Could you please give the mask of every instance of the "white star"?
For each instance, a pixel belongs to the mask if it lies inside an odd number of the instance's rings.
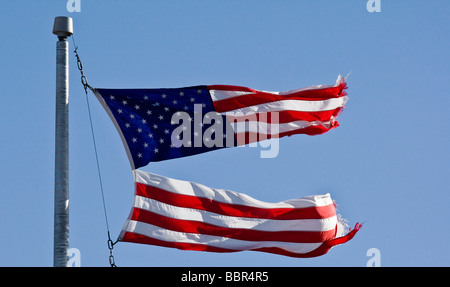
[[[170,110],[168,109],[170,108],[166,107],[163,109],[168,112]]]
[[[202,91],[203,90],[199,89],[197,91],[198,94],[202,93]]]
[[[155,129],[159,128],[158,127],[158,125],[154,124],[153,127]]]
[[[145,124],[148,122],[144,119],[142,119],[142,123]]]
[[[159,118],[159,120],[163,120],[165,118],[161,115],[157,118]]]
[[[160,105],[159,102],[156,102],[152,105],[155,106],[159,106]]]
[[[133,119],[136,117],[132,114],[130,114],[130,118]]]
[[[144,97],[144,100],[148,100],[148,96],[146,94]]]
[[[118,109],[117,111],[119,114],[123,113],[122,109]]]
[[[133,143],[136,143],[137,142],[137,138],[132,138]]]
[[[129,128],[131,126],[129,125],[131,124],[127,123],[125,124],[126,128]]]
[[[178,101],[174,100],[171,102],[175,105],[178,103],[176,102]]]
[[[188,106],[185,105],[184,108],[184,110],[188,110],[189,109]]]
[[[142,158],[142,153],[138,153],[138,158]]]
[[[149,138],[153,138],[153,134],[151,133],[148,134]]]
[[[144,143],[144,148],[148,148],[149,144],[148,146],[148,143]]]
[[[167,134],[169,134],[169,130],[167,129],[165,129],[164,133]]]
[[[142,131],[141,127],[140,129],[139,127],[137,130],[138,133],[141,133]]]
[[[180,92],[179,94],[180,96],[184,96],[184,92]]]
[[[112,94],[110,97],[111,100],[115,100],[115,98]]]
[[[165,94],[162,94],[162,97],[163,99],[167,97]]]
[[[140,109],[140,106],[139,105],[135,105],[135,109],[138,110]]]
[[[158,147],[157,149],[156,147],[154,150],[155,153],[158,153],[159,151]]]
[[[159,141],[160,143],[164,143],[164,139],[161,138]]]
[[[192,102],[196,101],[195,100],[195,99],[191,97],[190,100]]]
[[[152,114],[152,111],[148,110],[147,109],[147,114],[150,115]]]
[[[127,105],[127,101],[123,100],[122,103],[123,105]]]

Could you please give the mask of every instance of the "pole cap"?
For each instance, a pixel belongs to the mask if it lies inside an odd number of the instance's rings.
[[[59,37],[66,38],[72,35],[73,33],[73,21],[71,17],[70,17],[58,16],[60,17],[55,17],[53,29],[53,34],[57,35]]]

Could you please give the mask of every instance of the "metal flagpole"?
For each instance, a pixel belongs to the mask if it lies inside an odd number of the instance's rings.
[[[69,47],[67,38],[73,34],[73,25],[72,18],[68,17],[55,17],[53,29],[53,34],[58,35],[56,65],[56,113],[55,136],[55,191],[54,214],[54,256],[53,267],[66,267],[68,259],[67,254],[69,246],[69,150],[68,145],[69,141],[68,126],[69,81],[69,70],[68,57]]]

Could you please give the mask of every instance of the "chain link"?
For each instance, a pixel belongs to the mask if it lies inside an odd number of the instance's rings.
[[[111,240],[109,230],[108,232],[108,239],[107,244],[110,252],[109,261],[111,267],[117,267],[115,263],[115,259],[113,253],[113,248],[115,244],[119,241],[119,239],[115,242],[114,242]]]

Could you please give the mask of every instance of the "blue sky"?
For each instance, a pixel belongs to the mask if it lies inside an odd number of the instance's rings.
[[[272,159],[261,159],[259,148],[237,148],[220,150],[192,157],[150,164],[145,170],[167,176],[244,193],[264,201],[273,202],[329,192],[336,201],[340,212],[352,226],[357,222],[366,222],[353,241],[334,248],[325,256],[309,259],[298,259],[257,252],[226,254],[187,251],[127,243],[118,243],[113,251],[118,266],[367,266],[369,248],[380,250],[382,266],[449,266],[450,212],[448,207],[450,178],[449,94],[450,2],[443,0],[381,1],[381,13],[368,13],[365,0],[323,1],[143,1],[81,0],[81,12],[68,13],[65,1],[24,1],[0,0],[0,82],[1,90],[0,121],[1,125],[0,156],[0,266],[51,266],[53,262],[54,125],[55,117],[55,50],[57,38],[51,33],[55,16],[73,16],[75,37],[90,85],[100,88],[166,88],[205,84],[223,84],[240,85],[262,90],[284,91],[317,84],[333,84],[339,74],[348,75],[349,101],[340,118],[340,127],[326,134],[312,137],[301,135],[281,139],[279,155]],[[81,250],[81,266],[108,266],[107,237],[85,98],[74,55],[70,52],[70,247]],[[108,116],[91,93],[90,100],[104,186],[108,217],[112,236],[117,237],[129,213],[133,197],[133,179],[127,157],[119,136]],[[70,51],[74,48],[70,38]]]

